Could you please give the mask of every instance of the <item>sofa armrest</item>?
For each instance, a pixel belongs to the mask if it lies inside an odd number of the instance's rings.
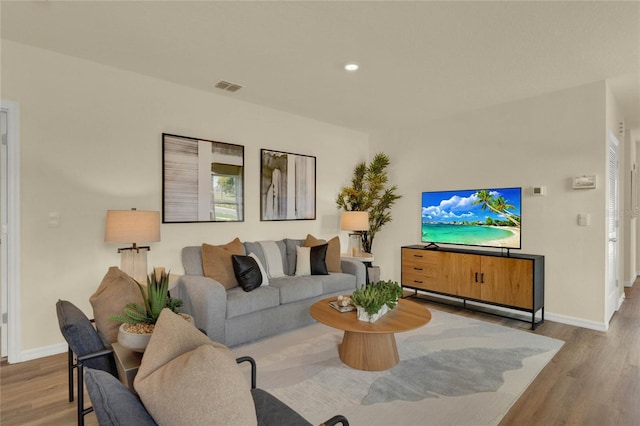
[[[211,340],[224,344],[225,340],[226,296],[226,290],[220,283],[208,277],[193,275],[184,275],[179,278],[175,287],[171,290],[172,296],[180,299],[184,302],[183,310],[194,317],[196,327],[203,330]]]
[[[341,258],[341,266],[343,273],[347,273],[356,276],[356,288],[366,284],[366,267],[362,261],[356,259],[350,258]]]

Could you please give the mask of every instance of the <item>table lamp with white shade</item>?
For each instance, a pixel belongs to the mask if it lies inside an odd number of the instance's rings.
[[[160,212],[138,210],[134,209],[128,210],[107,210],[105,233],[105,242],[114,243],[131,243],[132,247],[119,248],[118,251],[121,255],[121,269],[140,283],[146,283],[147,270],[147,252],[151,250],[149,246],[138,246],[139,243],[147,243],[160,241]]]
[[[365,211],[346,211],[341,214],[341,230],[350,231],[355,231],[349,234],[349,252],[352,256],[357,257],[362,256],[361,241],[361,231],[369,231],[369,214]]]

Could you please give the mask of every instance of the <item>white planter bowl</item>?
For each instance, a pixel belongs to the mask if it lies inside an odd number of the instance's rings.
[[[117,340],[120,345],[129,349],[136,352],[144,352],[151,337],[152,333],[143,334],[133,333],[128,332],[124,328],[126,324],[123,323],[119,328]]]
[[[144,352],[148,344],[151,337],[152,333],[141,334],[128,332],[124,328],[126,324],[123,323],[119,328],[117,340],[120,345],[129,349],[136,352]],[[194,324],[194,320],[192,316],[188,314],[181,313],[180,315],[186,318],[189,323]]]
[[[361,321],[370,322],[375,322],[389,311],[387,305],[383,305],[380,310],[376,313],[372,315],[368,314],[364,308],[356,306],[357,310],[357,319]]]

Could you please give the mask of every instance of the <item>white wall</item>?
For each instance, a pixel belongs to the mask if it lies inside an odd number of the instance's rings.
[[[348,183],[353,165],[368,158],[368,136],[362,133],[238,101],[226,96],[191,89],[113,68],[2,40],[2,98],[19,102],[21,120],[22,304],[22,352],[63,342],[57,323],[54,304],[59,299],[69,299],[91,316],[89,300],[110,265],[119,265],[118,245],[103,243],[106,209],[161,209],[161,136],[163,132],[245,145],[245,223],[162,224],[162,242],[151,244],[149,266],[163,266],[177,273],[182,272],[180,249],[186,245],[226,243],[237,236],[244,241],[289,237],[303,238],[309,233],[328,238],[339,232],[339,221],[334,199],[340,187]],[[317,156],[317,220],[311,221],[259,222],[259,157],[261,148]],[[49,212],[60,213],[60,226],[55,228],[48,227]],[[346,234],[341,236],[346,249]]]
[[[605,251],[606,89],[604,81],[475,112],[438,122],[427,122],[419,131],[372,135],[371,153],[384,151],[391,157],[391,181],[398,184],[399,192],[404,196],[392,210],[393,221],[378,234],[374,243],[373,251],[383,277],[400,280],[400,246],[420,243],[420,195],[422,191],[521,186],[523,190],[522,225],[522,252],[545,255],[546,271],[545,305],[547,317],[597,328],[605,328],[604,292],[605,276]],[[571,190],[571,176],[592,173],[598,176],[598,188],[594,190]],[[577,226],[577,213],[591,214],[591,225],[586,227]],[[534,186],[547,186],[547,195],[543,197],[530,196],[528,191]]]

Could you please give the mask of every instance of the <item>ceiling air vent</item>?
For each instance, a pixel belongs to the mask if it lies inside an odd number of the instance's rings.
[[[242,88],[244,86],[230,82],[222,80],[215,84],[215,87],[229,92],[235,92]]]

